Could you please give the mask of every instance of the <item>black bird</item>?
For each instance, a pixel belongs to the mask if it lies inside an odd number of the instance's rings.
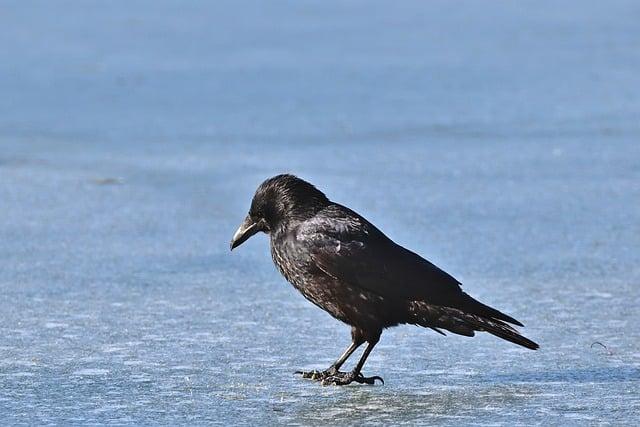
[[[363,377],[361,370],[368,356],[378,341],[383,329],[401,324],[414,324],[429,328],[443,335],[442,329],[461,335],[474,336],[474,331],[483,331],[535,351],[539,345],[523,336],[508,324],[523,325],[513,318],[476,300],[461,290],[460,282],[427,260],[395,243],[362,216],[346,207],[333,202],[311,184],[293,175],[283,174],[268,179],[259,186],[253,198],[249,213],[232,238],[231,245],[232,250],[260,231],[269,234],[273,261],[285,278],[310,301],[341,321],[351,326],[352,343],[330,367],[324,371],[296,372],[304,377],[321,381],[325,384],[345,385],[352,382],[372,384],[381,377]],[[367,346],[352,372],[340,372],[340,368],[356,349],[366,341]]]

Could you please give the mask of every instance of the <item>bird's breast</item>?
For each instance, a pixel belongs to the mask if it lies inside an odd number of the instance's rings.
[[[294,239],[288,236],[277,236],[271,240],[271,254],[274,263],[283,276],[298,289],[302,288],[306,284],[311,280],[311,271],[310,257],[303,252],[295,243]]]

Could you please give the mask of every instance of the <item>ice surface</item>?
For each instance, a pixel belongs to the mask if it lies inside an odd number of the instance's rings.
[[[311,425],[377,423],[552,425],[637,424],[640,411],[640,30],[636,2],[361,2],[60,2],[5,1],[0,14],[0,424],[201,424],[209,422]],[[348,345],[349,330],[307,302],[273,269],[265,236],[256,236],[231,255],[227,244],[248,207],[253,190],[262,179],[283,171],[295,172],[369,218],[395,240],[420,253],[459,278],[469,293],[525,322],[524,332],[543,347],[532,353],[490,336],[445,338],[411,326],[386,331],[364,370],[385,377],[385,386],[326,388],[293,376],[295,369],[324,368]]]

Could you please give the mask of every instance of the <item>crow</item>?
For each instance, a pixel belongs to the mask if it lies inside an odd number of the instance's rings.
[[[307,299],[337,319],[351,326],[351,344],[329,368],[323,371],[296,372],[304,377],[320,381],[324,384],[343,385],[353,383],[374,384],[376,379],[384,382],[380,376],[366,377],[361,373],[364,363],[379,339],[383,330],[401,324],[412,324],[429,328],[443,335],[443,330],[470,337],[477,331],[485,331],[498,337],[529,349],[538,349],[539,345],[519,334],[510,324],[523,326],[519,321],[476,300],[463,291],[459,281],[419,255],[395,243],[361,215],[344,206],[331,201],[313,185],[291,174],[281,174],[268,179],[259,186],[253,198],[248,215],[232,237],[231,251],[258,232],[269,233],[272,259],[284,277]],[[366,342],[367,346],[352,372],[341,372],[340,368],[356,349]]]

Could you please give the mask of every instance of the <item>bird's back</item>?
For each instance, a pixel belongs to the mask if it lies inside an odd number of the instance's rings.
[[[399,303],[417,301],[437,306],[450,307],[474,314],[517,324],[516,320],[496,310],[477,301],[462,291],[460,284],[455,278],[415,253],[395,243],[365,218],[348,208],[335,203],[331,203],[310,217],[287,225],[272,236],[272,255],[275,263],[286,278],[304,294],[320,292],[330,282],[347,292],[371,294],[374,298],[383,300],[396,307]],[[311,300],[320,306],[317,300]]]
[[[286,279],[307,299],[341,321],[364,330],[380,330],[403,322],[407,310],[406,301],[380,295],[342,278],[329,274],[317,262],[314,255],[317,248],[316,232],[328,236],[334,228],[352,227],[359,224],[360,219],[356,217],[345,217],[345,213],[339,205],[332,205],[311,218],[288,224],[271,235],[271,252],[274,263]]]

